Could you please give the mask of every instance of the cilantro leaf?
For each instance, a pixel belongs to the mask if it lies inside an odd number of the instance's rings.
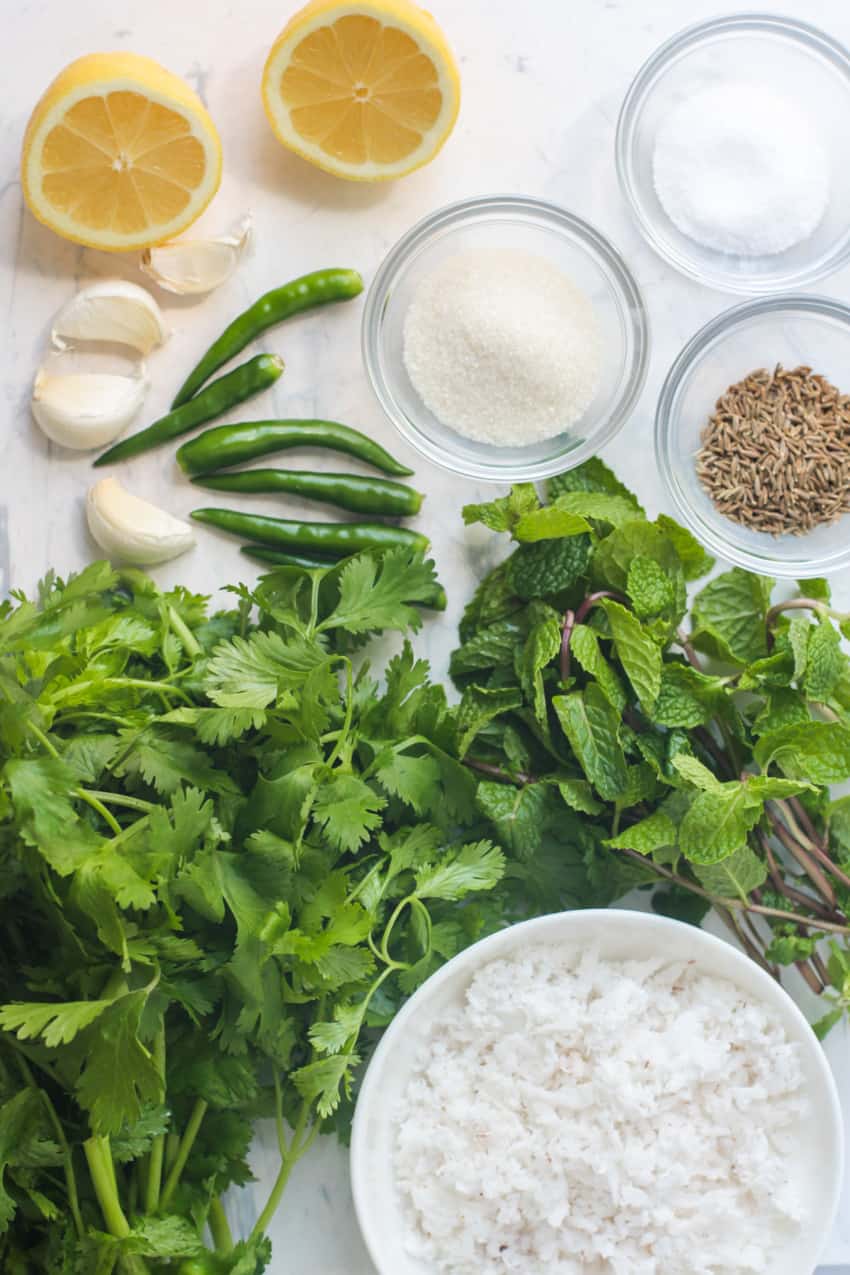
[[[505,866],[505,859],[501,850],[487,840],[464,845],[456,852],[433,864],[421,866],[415,873],[415,891],[418,898],[455,901],[474,891],[492,889],[503,877]]]
[[[421,551],[398,547],[379,555],[357,554],[344,563],[339,574],[339,599],[333,611],[318,626],[319,632],[335,629],[357,634],[382,630],[397,631],[415,630],[422,626],[421,615],[413,604],[417,602],[427,602],[433,593],[437,580],[433,561],[425,561]]]
[[[313,817],[333,846],[339,850],[355,851],[381,823],[380,813],[386,805],[386,800],[366,783],[354,775],[339,774],[323,784],[317,792],[313,808]]]

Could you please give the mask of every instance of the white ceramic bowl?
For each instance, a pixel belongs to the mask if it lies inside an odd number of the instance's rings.
[[[803,1201],[810,1219],[805,1230],[776,1256],[770,1275],[811,1275],[828,1239],[838,1204],[843,1172],[842,1115],[835,1083],[821,1046],[795,1003],[765,972],[729,944],[699,929],[659,916],[617,909],[572,911],[543,917],[506,929],[470,947],[432,976],[399,1013],[376,1049],[357,1101],[351,1148],[351,1174],[355,1208],[367,1248],[380,1275],[435,1275],[433,1267],[405,1253],[402,1202],[393,1174],[397,1110],[422,1047],[446,1011],[462,1002],[473,975],[489,961],[512,956],[534,945],[548,944],[569,950],[596,946],[604,959],[640,959],[661,953],[673,960],[694,960],[705,973],[727,979],[754,1000],[769,1006],[801,1049],[805,1083],[813,1108],[801,1126],[795,1158]]]
[[[850,194],[850,171],[846,161],[850,140],[850,53],[827,34],[805,23],[765,13],[740,13],[701,22],[678,33],[659,48],[640,69],[624,100],[617,129],[616,160],[621,188],[648,243],[677,270],[707,286],[734,293],[760,295],[803,287],[841,267],[850,255],[850,222],[847,211]],[[658,128],[677,104],[702,90],[732,81],[758,82],[778,95],[798,102],[819,133],[831,163],[831,186],[828,209],[809,238],[777,255],[746,257],[723,253],[701,245],[679,231],[666,214],[654,189],[652,162]]]

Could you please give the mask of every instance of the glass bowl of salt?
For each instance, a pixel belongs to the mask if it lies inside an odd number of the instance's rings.
[[[700,23],[677,34],[658,49],[640,69],[624,100],[617,128],[616,163],[621,187],[647,243],[677,270],[703,284],[724,291],[755,296],[806,287],[850,260],[850,53],[828,35],[804,23],[767,14],[744,13]]]
[[[431,462],[460,475],[497,483],[538,480],[580,465],[614,437],[627,419],[644,385],[649,351],[648,319],[638,285],[616,248],[592,226],[558,206],[520,195],[469,199],[441,209],[414,226],[390,251],[374,278],[364,309],[362,334],[364,365],[379,403],[402,436]]]

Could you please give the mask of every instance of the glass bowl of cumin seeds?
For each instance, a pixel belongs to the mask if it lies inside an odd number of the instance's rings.
[[[711,321],[692,338],[675,361],[663,385],[656,414],[655,439],[658,467],[681,520],[714,555],[750,571],[782,578],[802,579],[828,574],[850,565],[850,307],[829,298],[801,294],[766,298],[736,306]]]

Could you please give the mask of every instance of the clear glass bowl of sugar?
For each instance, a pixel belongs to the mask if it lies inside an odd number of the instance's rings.
[[[617,127],[616,162],[621,187],[647,243],[677,270],[703,284],[724,291],[755,296],[797,289],[835,271],[850,257],[850,53],[828,35],[805,23],[767,14],[746,13],[710,20],[685,29],[661,46],[640,69],[625,97]],[[811,233],[783,251],[749,255],[710,247],[681,231],[668,214],[656,190],[654,159],[659,136],[669,136],[669,120],[682,105],[714,90],[742,91],[756,99],[759,93],[793,113],[821,148],[829,182],[823,214]],[[789,153],[788,164],[795,164],[795,156]]]
[[[495,196],[468,200],[445,207],[418,223],[390,250],[371,284],[363,316],[362,339],[365,367],[378,401],[400,434],[434,464],[462,475],[496,483],[538,480],[581,464],[613,438],[628,418],[645,381],[649,349],[649,332],[645,308],[638,285],[615,247],[592,226],[557,206],[524,196]],[[405,317],[419,286],[452,258],[489,250],[525,253],[545,261],[567,278],[591,301],[598,330],[600,359],[595,394],[578,420],[556,437],[519,446],[504,447],[473,440],[444,424],[426,405],[409,377],[404,358]]]
[[[655,446],[659,470],[674,506],[674,513],[714,556],[760,575],[799,580],[831,574],[850,565],[850,513],[801,535],[785,534],[776,536],[747,528],[720,513],[699,480],[695,467],[703,432],[721,395],[757,369],[811,367],[845,394],[850,393],[850,306],[827,298],[805,294],[790,294],[740,303],[708,323],[685,346],[668,373],[659,397],[655,425]]]

